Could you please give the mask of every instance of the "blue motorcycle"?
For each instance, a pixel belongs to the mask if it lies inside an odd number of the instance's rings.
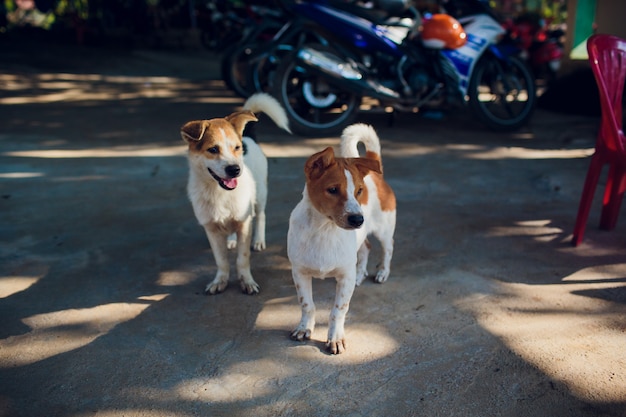
[[[533,112],[536,100],[535,80],[527,66],[502,39],[505,32],[491,9],[481,0],[445,1],[445,13],[422,14],[406,0],[378,0],[376,6],[398,17],[410,11],[411,21],[389,26],[382,25],[319,1],[297,1],[291,7],[291,11],[315,23],[325,43],[303,42],[295,46],[289,56],[283,58],[273,75],[271,92],[285,108],[293,131],[306,136],[335,134],[354,121],[366,97],[381,107],[398,111],[414,112],[424,109],[441,109],[459,106],[467,107],[488,127],[495,130],[516,130],[527,123]]]

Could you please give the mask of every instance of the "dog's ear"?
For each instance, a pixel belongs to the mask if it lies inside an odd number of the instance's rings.
[[[246,111],[236,112],[224,118],[232,124],[239,136],[242,136],[245,127],[248,122],[255,121],[253,122],[259,121],[252,111],[244,110]]]
[[[349,158],[350,161],[354,163],[354,164],[362,175],[364,177],[371,171],[375,172],[382,175],[382,167],[379,161],[374,159],[366,158]]]
[[[181,131],[181,136],[184,141],[188,143],[195,143],[200,142],[206,130],[208,129],[209,125],[208,121],[191,121],[182,126]]]
[[[326,148],[326,149],[313,155],[306,161],[304,170],[307,178],[312,179],[316,179],[320,177],[330,166],[336,163],[335,158],[334,152],[331,146]]]

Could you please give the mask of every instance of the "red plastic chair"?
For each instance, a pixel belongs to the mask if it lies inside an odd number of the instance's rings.
[[[598,86],[601,109],[601,123],[596,142],[595,148],[586,177],[578,211],[572,242],[574,246],[580,244],[583,238],[594,194],[603,166],[609,164],[608,177],[604,192],[603,205],[600,222],[600,229],[611,230],[616,226],[620,208],[626,188],[626,141],[622,127],[622,99],[626,74],[626,40],[610,35],[597,34],[590,37],[587,42],[587,47],[590,64]]]

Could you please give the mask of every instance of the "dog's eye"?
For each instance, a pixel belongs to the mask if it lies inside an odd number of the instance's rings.
[[[358,189],[356,195],[359,196],[362,194],[363,190],[362,186],[361,188]]]
[[[241,148],[242,147],[238,145],[234,147],[235,151],[239,151]]]
[[[208,147],[207,152],[208,152],[212,154],[216,154],[219,153],[219,148],[218,146],[214,146],[209,148]]]
[[[338,192],[338,188],[336,187],[331,187],[327,189],[327,192],[330,194],[337,194]]]

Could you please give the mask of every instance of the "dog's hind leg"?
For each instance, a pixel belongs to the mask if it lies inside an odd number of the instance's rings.
[[[265,213],[268,195],[267,172],[267,163],[257,169],[260,177],[256,183],[255,216],[255,228],[253,244],[253,250],[258,251],[262,251],[266,249],[266,238],[265,234],[266,228],[266,213]]]
[[[394,246],[394,240],[393,236],[395,229],[395,211],[393,212],[388,212],[384,218],[385,222],[385,227],[375,231],[375,235],[381,244],[383,255],[381,263],[378,268],[378,270],[375,278],[375,282],[382,283],[388,279],[390,272],[390,265],[393,254]]]
[[[382,248],[383,253],[383,257],[375,278],[375,282],[379,283],[383,283],[388,279],[390,272],[390,265],[393,253],[393,248],[394,242],[393,237],[389,236],[385,236],[385,238],[380,240]]]
[[[243,292],[252,295],[260,292],[260,288],[259,286],[255,281],[252,276],[250,268],[250,247],[252,231],[252,217],[250,217],[243,222],[240,228],[237,232],[237,269],[241,288]]]
[[[262,195],[257,195],[257,202],[255,208],[256,213],[255,222],[255,228],[253,246],[253,250],[258,251],[262,251],[266,249],[266,239],[265,235],[266,223],[266,215],[265,211],[267,194]]]
[[[365,239],[358,251],[357,254],[356,279],[356,285],[359,286],[365,279],[368,275],[367,271],[367,267],[369,256],[371,249],[371,245],[367,238]]]
[[[233,233],[229,235],[227,241],[227,248],[230,250],[235,249],[237,246],[237,240],[236,235],[237,234]]]
[[[230,266],[229,264],[226,240],[226,236],[219,232],[211,230],[209,225],[205,225],[205,231],[211,247],[214,257],[218,269],[214,280],[207,285],[204,291],[207,294],[213,295],[224,291],[228,283]]]

